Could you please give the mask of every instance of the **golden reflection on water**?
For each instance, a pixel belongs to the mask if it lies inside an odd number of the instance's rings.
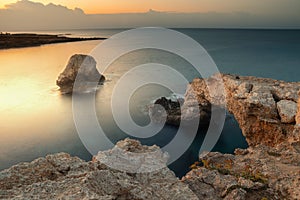
[[[100,41],[88,41],[84,42],[66,43],[27,48],[0,50],[0,151],[0,170],[21,161],[31,160],[36,157],[43,156],[47,153],[55,151],[73,151],[69,149],[76,147],[78,141],[74,142],[77,137],[73,121],[72,114],[71,98],[67,96],[61,96],[58,91],[55,83],[58,75],[66,65],[67,61],[73,54],[78,53],[88,54]]]
[[[17,109],[21,112],[24,108],[27,109],[31,109],[36,105],[36,101],[38,98],[38,91],[42,89],[38,87],[40,86],[32,80],[27,78],[19,77],[21,78],[16,78],[12,80],[8,80],[6,83],[2,83],[0,86],[0,92],[1,96],[0,101],[0,111],[2,112],[6,110],[7,109],[14,109],[14,108],[22,106],[22,109]]]

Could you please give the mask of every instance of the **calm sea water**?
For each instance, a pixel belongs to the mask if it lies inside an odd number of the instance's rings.
[[[0,50],[0,144],[0,170],[22,161],[30,161],[38,157],[57,152],[66,152],[86,160],[91,160],[91,155],[85,148],[78,136],[73,119],[71,96],[63,96],[59,94],[55,81],[58,75],[64,68],[70,56],[76,53],[89,53],[102,41],[87,41],[81,42],[47,45],[36,47],[4,50]],[[226,30],[194,29],[177,29],[193,38],[205,47],[216,63],[221,72],[266,77],[290,81],[299,81],[300,63],[300,31],[284,30]],[[170,53],[153,50],[143,50],[126,54],[113,63],[105,75],[108,80],[99,90],[96,96],[96,110],[99,122],[104,128],[108,137],[115,142],[127,136],[117,126],[111,116],[110,106],[110,98],[114,85],[124,73],[134,66],[144,63],[155,62],[176,67],[185,73],[190,82],[196,75],[186,61]],[[136,91],[130,103],[130,109],[134,120],[140,124],[147,122],[146,108],[149,103],[161,96],[170,96],[170,91],[165,88],[154,86],[146,86]],[[221,137],[213,150],[218,151],[232,153],[234,149],[238,147],[245,148],[247,145],[235,120],[230,116],[226,121]],[[205,128],[199,128],[198,133],[192,145],[178,161],[169,166],[178,176],[182,176],[188,170],[188,166],[196,160],[205,132]],[[155,144],[162,146],[166,145],[173,138],[177,131],[176,127],[166,126],[159,135],[146,139],[141,139],[142,143],[150,145]],[[73,34],[71,36],[95,36],[108,37],[121,31],[117,30],[110,30],[47,31],[46,33]]]

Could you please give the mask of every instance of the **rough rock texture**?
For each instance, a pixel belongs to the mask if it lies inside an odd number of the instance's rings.
[[[277,107],[280,118],[282,123],[293,123],[295,122],[295,118],[297,111],[297,103],[293,102],[295,101],[286,100],[282,100],[278,102],[277,103]]]
[[[268,146],[275,146],[285,141],[293,135],[296,111],[294,102],[295,104],[298,99],[298,92],[300,89],[300,82],[287,82],[264,78],[235,76],[231,75],[221,75],[223,80],[225,91],[224,96],[226,99],[224,104],[230,113],[232,113],[236,119],[247,141],[250,146],[255,146],[259,144],[264,144]],[[200,107],[210,104],[218,105],[219,103],[223,101],[222,97],[216,99],[220,99],[219,102],[211,99],[211,95],[207,88],[207,84],[214,84],[214,77],[207,79],[194,79],[193,81],[188,87],[185,97],[185,101],[183,106],[189,104],[190,99],[194,100],[189,97],[195,95]],[[212,92],[221,94],[220,88],[217,88]]]
[[[300,82],[293,83],[264,78],[236,76],[232,75],[217,74],[215,76],[205,79],[196,78],[188,85],[183,105],[180,112],[180,106],[168,106],[176,103],[168,101],[167,105],[162,99],[157,100],[156,104],[163,105],[159,108],[155,107],[150,107],[150,117],[157,121],[166,117],[169,124],[179,125],[181,120],[188,120],[200,118],[200,123],[205,124],[209,123],[212,105],[216,107],[226,107],[229,112],[232,113],[239,124],[244,136],[250,146],[255,146],[259,144],[264,144],[268,146],[275,146],[285,141],[293,135],[295,120],[300,124],[300,110],[298,105],[298,113],[296,116],[297,110],[298,92],[300,89]],[[222,80],[224,85],[223,90],[217,80]],[[166,110],[166,113],[162,108],[163,106]],[[210,90],[206,86],[209,85]]]
[[[217,152],[205,153],[199,156],[204,166],[195,167],[186,176],[182,178],[183,182],[188,184],[191,189],[195,192],[200,199],[251,199],[255,200],[258,199],[300,199],[300,157],[299,150],[293,147],[282,149],[276,149],[261,145],[254,148],[250,148],[246,150],[238,150],[235,155],[227,154],[222,154]]]
[[[298,93],[300,89],[300,82],[287,82],[264,78],[236,76],[232,75],[218,74],[214,76],[206,79],[195,78],[188,86],[182,108],[182,115],[189,115],[190,120],[204,113],[194,112],[189,113],[185,110],[190,110],[198,106],[200,110],[204,110],[208,114],[210,108],[214,106],[225,107],[228,111],[234,115],[250,147],[246,150],[236,149],[235,155],[217,153],[205,153],[201,155],[199,161],[190,167],[194,168],[187,175],[182,178],[183,182],[188,184],[191,189],[196,193],[199,199],[295,199],[300,199],[300,99]],[[174,111],[167,110],[167,114],[171,114],[176,113],[176,107]],[[224,91],[220,85],[220,77],[224,85]],[[176,116],[180,120],[178,112]]]
[[[49,155],[44,158],[39,158],[30,163],[22,163],[0,172],[0,199],[79,199],[103,199],[107,200],[112,199],[179,199],[177,200],[186,199],[198,199],[196,195],[189,189],[187,185],[181,182],[175,177],[174,173],[167,168],[165,164],[159,170],[146,173],[131,173],[111,168],[100,161],[103,160],[113,160],[120,155],[115,151],[109,151],[105,153],[101,152],[91,162],[86,162],[76,157],[72,157],[68,154],[64,153]],[[159,161],[166,156],[155,146],[151,147],[143,146],[135,140],[125,139],[124,141],[120,141],[115,148],[118,148],[128,153],[142,153],[161,152],[155,154],[157,158],[153,157],[152,163]],[[131,163],[131,160],[124,159],[122,163]],[[152,167],[151,162],[147,162],[150,168]],[[144,167],[147,167],[145,162]]]
[[[297,104],[297,113],[295,119],[296,117],[296,124],[300,124],[300,99],[299,97]],[[300,90],[298,95],[300,96]]]
[[[300,199],[300,116],[300,102],[298,92],[300,88],[300,83],[289,83],[270,79],[251,77],[245,77],[229,75],[222,75],[225,87],[226,103],[227,109],[235,116],[250,147],[246,150],[236,149],[235,155],[217,153],[203,153],[200,157],[200,165],[193,165],[193,169],[183,178],[183,182],[187,183],[200,199]],[[213,104],[206,85],[209,81],[201,79],[195,79],[189,86],[186,94],[185,103],[188,101],[190,95],[195,95],[200,103],[207,101]],[[296,106],[298,100],[298,113]]]
[[[99,152],[94,158],[109,167],[130,173],[145,173],[156,171],[166,167],[166,164],[169,158],[167,151],[163,153],[159,147],[155,145],[150,147],[146,146],[142,146],[139,141],[126,139],[125,140],[116,144],[115,147],[110,150],[106,151]]]
[[[105,77],[99,73],[96,67],[96,62],[94,58],[90,56],[86,55],[79,54],[75,54],[70,58],[66,67],[62,73],[59,76],[56,82],[57,85],[59,86],[62,93],[72,93],[75,80],[77,77],[77,81],[78,85],[76,85],[75,92],[84,92],[89,91],[94,88],[95,84],[91,84],[91,82],[95,82],[102,83],[105,79]]]

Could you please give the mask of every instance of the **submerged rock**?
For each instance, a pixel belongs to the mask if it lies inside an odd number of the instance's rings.
[[[105,77],[99,73],[96,67],[96,62],[94,58],[88,55],[76,54],[70,58],[66,67],[62,73],[59,76],[56,82],[56,84],[60,87],[60,91],[63,93],[81,92],[85,92],[90,91],[94,89],[95,85],[102,84],[105,79]],[[74,88],[74,85],[76,79],[76,88]],[[95,84],[93,83],[98,82]]]
[[[86,162],[76,157],[72,157],[68,154],[64,153],[49,155],[44,158],[39,158],[30,163],[22,163],[0,172],[0,199],[83,199],[105,199],[109,200],[122,199],[162,199],[195,200],[199,198],[188,188],[188,186],[177,179],[172,171],[167,168],[165,164],[157,170],[146,173],[132,173],[112,168],[101,161],[108,160],[114,161],[119,155],[117,151],[113,150],[105,153],[101,152],[96,156],[90,162]],[[126,139],[117,144],[115,148],[121,148],[126,154],[135,153],[147,153],[159,150],[156,146],[151,147],[143,146],[137,141]],[[158,161],[160,161],[163,154],[157,153],[157,157],[153,156],[152,159],[144,163],[144,167],[150,167]],[[132,161],[123,157],[123,165]]]

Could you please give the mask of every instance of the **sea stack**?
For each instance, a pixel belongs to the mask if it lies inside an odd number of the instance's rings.
[[[95,60],[92,56],[80,54],[75,54],[70,58],[66,67],[62,73],[59,76],[56,82],[56,84],[60,87],[60,91],[64,94],[69,94],[75,92],[79,93],[91,91],[91,90],[95,89],[95,86],[104,82],[105,78],[102,74],[100,74],[96,67],[97,64]],[[74,87],[75,81],[76,79],[76,88]],[[97,84],[94,83],[97,82]]]

